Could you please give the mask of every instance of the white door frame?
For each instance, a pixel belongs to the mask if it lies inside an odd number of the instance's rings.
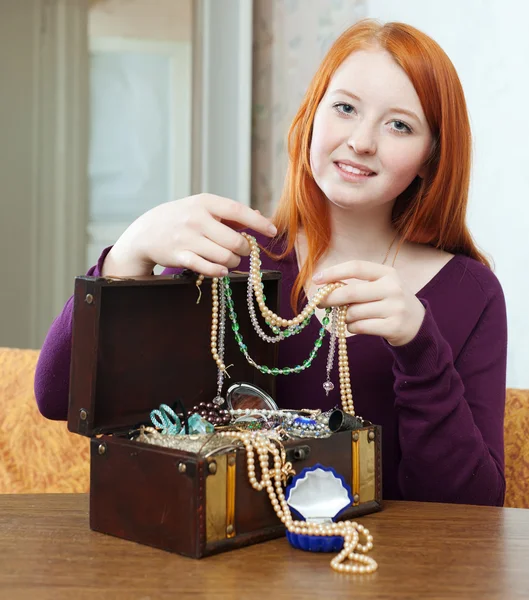
[[[251,133],[253,14],[253,0],[194,0],[193,5],[193,138],[193,156],[192,187],[193,193],[208,192],[228,197],[250,206],[251,180]]]
[[[52,321],[72,293],[74,276],[84,273],[87,242],[88,198],[87,172],[88,156],[88,107],[89,101],[88,78],[89,70],[87,28],[89,0],[50,0],[43,4],[42,26],[35,30],[41,44],[39,71],[39,95],[38,99],[39,130],[36,136],[36,189],[32,225],[35,236],[31,274],[31,333],[29,345],[39,348]],[[250,202],[252,51],[252,0],[193,0],[193,99],[191,191],[195,193],[206,191],[230,197],[246,204]]]

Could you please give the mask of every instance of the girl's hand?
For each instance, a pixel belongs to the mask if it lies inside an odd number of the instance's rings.
[[[150,274],[156,264],[166,267],[183,267],[208,276],[217,277],[227,274],[227,268],[237,268],[242,256],[250,255],[249,245],[237,229],[249,228],[271,237],[277,233],[271,221],[249,207],[229,199],[209,194],[199,194],[160,205],[146,212],[130,225],[113,247],[106,258],[103,267],[103,275],[129,276]]]
[[[426,309],[416,296],[405,286],[394,268],[366,261],[349,261],[327,269],[313,277],[313,281],[319,285],[345,280],[355,279],[360,281],[352,282],[330,293],[320,305],[322,307],[348,305],[346,320],[349,333],[383,336],[392,346],[402,346],[414,339],[422,324]]]

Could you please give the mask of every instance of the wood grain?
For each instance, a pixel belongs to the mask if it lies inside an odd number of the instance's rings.
[[[0,598],[10,599],[113,598],[143,600],[192,597],[196,599],[322,598],[431,599],[513,599],[529,597],[529,511],[522,509],[482,507],[403,502],[385,502],[383,511],[359,519],[374,535],[375,547],[371,554],[379,563],[379,571],[369,576],[338,575],[328,566],[332,555],[312,554],[292,549],[284,538],[200,560],[194,560],[90,531],[88,523],[88,495],[45,495],[0,495]]]

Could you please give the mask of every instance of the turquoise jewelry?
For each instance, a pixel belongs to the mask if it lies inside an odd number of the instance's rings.
[[[185,435],[185,431],[181,424],[181,421],[172,408],[165,404],[161,404],[159,409],[154,409],[150,414],[151,422],[156,429],[161,429],[160,434],[163,436],[170,436]],[[189,433],[193,434],[214,433],[214,425],[198,413],[193,413],[188,420]]]
[[[190,411],[190,415],[187,421],[190,434],[207,433],[212,433],[214,430],[214,426],[219,426],[228,425],[231,421],[231,416],[227,411],[221,410],[217,406],[212,403],[206,403],[202,402]],[[161,435],[173,436],[186,434],[183,426],[182,415],[178,415],[171,407],[166,404],[161,404],[159,408],[151,411],[150,416],[152,424],[156,429],[160,430]]]
[[[182,429],[181,421],[172,408],[165,404],[161,404],[159,408],[151,411],[150,416],[153,426],[162,430],[161,433],[165,435],[178,435]]]

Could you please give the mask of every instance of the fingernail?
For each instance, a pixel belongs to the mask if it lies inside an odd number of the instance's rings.
[[[275,236],[277,233],[277,229],[274,225],[270,225],[268,228],[268,232],[272,235]]]
[[[228,270],[227,268],[223,268],[222,270],[221,268],[221,276],[227,276],[228,274]]]
[[[314,274],[313,279],[314,282],[318,282],[322,281],[323,277],[323,273],[321,272]]]

